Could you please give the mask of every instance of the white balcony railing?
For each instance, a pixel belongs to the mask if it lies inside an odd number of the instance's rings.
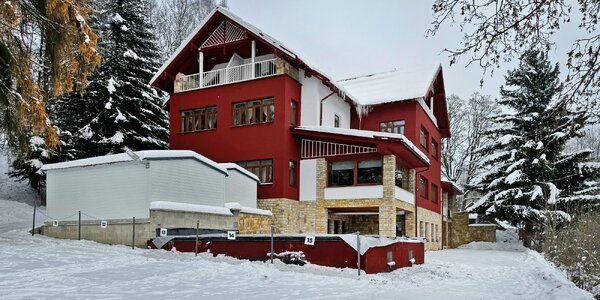
[[[276,75],[277,73],[277,58],[269,59],[253,63],[251,63],[209,71],[206,72],[180,76],[175,81],[174,92],[181,92],[196,89],[209,87],[244,81]]]

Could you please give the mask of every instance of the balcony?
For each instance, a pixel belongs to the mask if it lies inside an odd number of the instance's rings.
[[[294,68],[290,66],[287,62],[279,58],[272,58],[256,62],[224,67],[205,72],[187,75],[179,75],[174,82],[174,90],[176,93],[228,84],[240,82],[283,74],[288,74],[297,80],[297,69],[294,76]]]

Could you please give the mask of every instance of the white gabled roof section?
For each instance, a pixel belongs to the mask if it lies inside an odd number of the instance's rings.
[[[187,150],[146,150],[133,152],[142,160],[163,159],[182,159],[191,158],[199,161],[227,175],[228,175],[227,168],[193,151]],[[115,154],[89,158],[45,165],[41,168],[43,171],[81,167],[85,167],[90,166],[134,161],[135,160],[126,153],[122,153],[118,154]]]
[[[232,169],[236,170],[241,173],[256,181],[260,183],[260,179],[254,174],[242,167],[237,164],[233,163],[221,163],[220,165],[227,169],[228,170],[232,170]]]
[[[424,161],[430,164],[430,161],[426,154],[425,154],[408,139],[404,135],[400,134],[391,133],[374,131],[353,129],[345,128],[338,128],[323,126],[299,126],[294,129],[299,130],[336,134],[351,136],[368,138],[377,139],[387,139],[389,138],[402,140],[400,141],[409,148],[416,154]]]
[[[340,85],[349,93],[350,93],[359,104],[365,106],[421,98],[426,96],[441,67],[440,63],[432,65],[398,69],[390,71],[341,80],[337,82]]]

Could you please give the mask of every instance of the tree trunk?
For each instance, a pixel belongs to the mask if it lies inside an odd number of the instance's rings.
[[[524,247],[531,248],[532,246],[532,241],[534,237],[534,233],[533,226],[531,223],[527,222],[528,223],[525,223],[523,238],[523,243]]]

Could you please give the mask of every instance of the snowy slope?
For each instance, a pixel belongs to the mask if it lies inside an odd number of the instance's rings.
[[[33,204],[35,199],[39,199],[36,193],[36,191],[31,188],[26,181],[22,181],[18,182],[13,178],[9,177],[7,173],[9,170],[9,160],[5,153],[0,150],[0,199],[4,200],[8,200],[28,203]]]
[[[331,268],[309,265],[303,267],[246,261],[225,257],[214,258],[206,254],[196,257],[188,253],[172,253],[160,250],[131,249],[125,246],[109,246],[87,241],[69,241],[29,235],[25,230],[16,228],[12,231],[0,232],[0,289],[3,299],[132,299],[199,298],[222,299],[434,299],[592,299],[591,295],[577,288],[538,254],[516,245],[489,243],[484,248],[480,242],[461,249],[426,252],[426,264],[383,274],[356,276],[356,270]],[[28,225],[32,208],[24,204],[0,199],[0,223],[22,216]]]

